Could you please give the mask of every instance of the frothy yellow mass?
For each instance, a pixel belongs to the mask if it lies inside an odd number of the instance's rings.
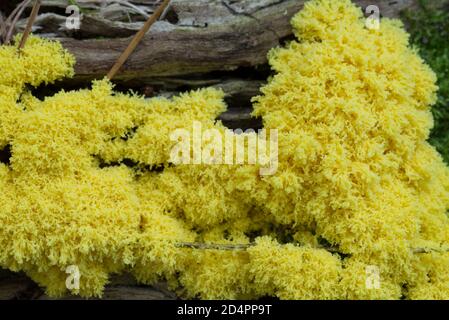
[[[66,267],[76,264],[81,272],[80,288],[71,292],[87,297],[100,296],[112,273],[130,272],[143,284],[165,279],[173,289],[182,287],[187,297],[230,299],[274,296],[284,299],[449,299],[449,218],[449,171],[437,151],[426,142],[433,124],[430,108],[435,101],[436,76],[408,44],[408,36],[399,21],[382,19],[379,30],[367,30],[362,12],[348,0],[312,0],[291,20],[297,40],[269,52],[269,61],[276,73],[262,89],[262,95],[254,98],[254,114],[263,118],[265,128],[279,130],[279,168],[273,176],[260,177],[257,165],[172,165],[168,159],[174,143],[169,134],[179,128],[191,129],[194,121],[199,121],[204,129],[214,128],[224,133],[226,128],[214,119],[226,109],[222,92],[212,89],[197,90],[171,99],[154,98],[147,101],[139,96],[114,92],[109,80],[94,81],[91,89],[58,93],[41,101],[32,95],[30,88],[72,75],[74,59],[59,43],[32,37],[19,56],[16,46],[1,46],[0,54],[0,149],[10,145],[12,155],[9,163],[0,163],[0,267],[24,271],[52,296],[66,295]],[[211,250],[184,248],[178,244],[191,242],[226,244],[254,244],[246,250]],[[367,268],[379,268],[380,288],[367,287]],[[130,161],[137,165],[125,166]]]

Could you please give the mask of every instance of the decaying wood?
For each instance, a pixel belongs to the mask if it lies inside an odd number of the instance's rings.
[[[160,289],[152,287],[136,286],[120,285],[118,286],[110,286],[106,287],[103,293],[101,300],[174,300],[178,298],[172,293],[168,293]],[[67,296],[59,299],[66,300],[85,300],[78,296]],[[37,298],[39,300],[53,300],[56,298],[51,298],[47,295],[43,295]]]
[[[141,28],[132,39],[125,50],[120,56],[110,70],[107,75],[108,80],[109,78],[111,81],[116,74],[134,51],[137,46],[138,46],[142,39],[150,29],[151,27],[161,16],[170,3],[170,0],[164,0],[161,4],[148,19]]]
[[[230,110],[219,118],[230,128],[257,128],[261,126],[260,120],[251,117],[251,98],[259,93],[259,88],[271,73],[267,65],[267,51],[292,38],[291,17],[303,7],[304,0],[172,0],[161,21],[156,22],[113,80],[123,88],[130,88],[150,95],[172,95],[182,91],[208,86],[223,88]],[[42,36],[59,39],[68,50],[74,54],[77,60],[75,78],[60,83],[60,87],[86,87],[92,79],[104,77],[130,42],[131,38],[142,26],[146,18],[154,12],[162,0],[76,0],[82,10],[81,30],[68,30],[65,25],[67,15],[61,14],[67,6],[67,0],[42,0],[43,9],[35,22],[33,31]],[[363,8],[375,2],[384,17],[398,17],[400,10],[417,6],[418,0],[377,0],[355,0]],[[27,22],[25,18],[17,22],[17,31],[23,31]],[[256,70],[262,66],[266,69],[262,73]]]
[[[104,291],[102,299],[105,300],[170,300],[177,299],[177,295],[169,290],[164,282],[158,283],[152,286],[139,285],[135,279],[129,274],[115,275],[111,277],[110,282]],[[28,299],[51,300],[51,298],[45,294],[43,289],[38,287],[36,284],[22,273],[14,273],[0,268],[0,300],[13,300]],[[79,300],[84,299],[77,296],[67,296],[62,298],[65,300]]]
[[[270,69],[266,67],[268,51],[292,38],[291,17],[303,7],[304,0],[172,0],[161,21],[156,22],[113,80],[124,88],[131,88],[146,93],[169,96],[179,92],[208,86],[224,88],[230,110],[219,118],[230,128],[257,128],[261,126],[260,120],[251,117],[251,98],[259,93],[259,88],[270,74]],[[161,0],[126,0],[121,1],[77,0],[81,8],[82,18],[81,29],[74,32],[65,27],[66,17],[61,12],[67,5],[67,0],[42,0],[43,9],[34,25],[34,32],[46,37],[58,39],[77,59],[75,78],[61,83],[66,88],[73,86],[85,87],[92,79],[104,77],[130,42],[131,38],[143,26],[145,15],[151,15]],[[397,17],[402,9],[416,7],[418,0],[377,0],[355,0],[363,8],[374,3],[379,7],[382,17]],[[17,23],[17,31],[23,30],[27,19],[23,19]],[[264,72],[254,71],[261,66],[266,66]],[[139,12],[133,11],[131,5],[137,7]],[[127,1],[131,6],[123,6]]]
[[[14,273],[0,268],[0,300],[30,299],[34,299],[40,296],[42,293],[41,289],[31,280],[21,273]]]
[[[137,78],[143,81],[157,77],[177,77],[220,70],[225,71],[234,70],[240,67],[248,67],[266,63],[266,54],[273,47],[278,45],[291,34],[290,18],[303,7],[304,0],[298,0],[173,0],[165,20],[157,22],[127,62],[124,68],[117,78],[123,80]],[[65,17],[61,15],[58,29],[49,30],[47,21],[57,21],[56,15],[47,13],[35,22],[35,30],[43,29],[47,36],[58,38],[77,58],[76,70],[78,79],[90,79],[104,76],[127,46],[131,39],[120,37],[130,35],[141,27],[143,22],[136,21],[128,22],[109,20],[90,11],[84,15],[78,35],[64,28]],[[376,2],[383,16],[397,16],[400,10],[416,5],[416,0],[401,0],[395,1],[381,0]],[[146,12],[152,12],[156,1],[140,1],[139,7]],[[66,6],[67,1],[43,1],[42,6],[47,8]],[[372,4],[372,0],[355,1],[364,6]],[[84,35],[90,38],[81,40],[74,38]],[[20,21],[19,29],[24,27],[24,21]],[[78,1],[81,5],[88,1]],[[115,37],[110,33],[114,30]]]

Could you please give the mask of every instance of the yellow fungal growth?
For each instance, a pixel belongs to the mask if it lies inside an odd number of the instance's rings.
[[[308,300],[313,299],[337,299],[342,297],[339,291],[340,274],[342,269],[340,259],[325,250],[303,247],[298,247],[291,244],[281,245],[268,238],[262,237],[258,239],[256,246],[248,250],[251,262],[250,265],[250,272],[254,279],[256,289],[262,291],[258,294],[265,295],[275,295],[282,299]]]
[[[52,42],[34,37],[30,37],[25,48],[18,54],[18,46],[0,46],[0,112],[1,116],[0,121],[0,148],[3,148],[11,138],[17,125],[17,118],[26,106],[22,103],[17,103],[21,94],[27,95],[26,84],[36,87],[43,83],[51,83],[63,77],[73,75],[73,66],[75,62],[74,58],[63,49],[62,45],[56,42]],[[19,42],[19,35],[15,39],[15,43]],[[23,99],[23,102],[31,100],[29,99]]]
[[[436,151],[426,141],[433,123],[429,106],[435,102],[435,75],[408,45],[408,36],[399,21],[382,19],[379,30],[367,30],[362,13],[348,0],[335,1],[318,0],[308,2],[302,11],[293,18],[294,31],[300,42],[293,41],[286,48],[274,49],[269,55],[270,63],[277,73],[262,90],[263,95],[255,99],[255,114],[263,117],[265,128],[278,128],[282,133],[279,143],[280,175],[267,178],[267,188],[275,190],[270,198],[260,199],[277,221],[312,228],[316,234],[349,255],[343,265],[361,270],[353,273],[342,272],[342,281],[348,298],[400,298],[402,293],[407,298],[408,291],[401,292],[401,286],[413,289],[414,298],[436,296],[449,298],[449,284],[443,275],[428,277],[425,273],[434,272],[433,259],[414,254],[411,249],[418,247],[438,247],[449,242],[449,220],[446,213],[449,206],[449,171]],[[355,284],[358,273],[361,280],[365,275],[364,265],[374,265],[379,268],[384,292],[365,289],[365,283]],[[434,257],[443,268],[449,267],[442,257],[449,253],[438,253]]]
[[[25,272],[52,296],[61,296],[70,292],[84,297],[101,296],[111,274],[130,272],[140,283],[151,284],[162,279],[174,290],[182,288],[183,297],[209,299],[259,298],[269,296],[285,299],[449,299],[449,218],[449,171],[436,151],[426,141],[433,123],[430,107],[435,100],[435,76],[408,44],[408,36],[398,21],[382,19],[379,30],[367,30],[362,12],[348,0],[312,0],[291,20],[297,40],[270,52],[269,61],[276,73],[262,89],[262,95],[254,99],[255,114],[262,117],[266,129],[277,129],[279,133],[279,168],[273,176],[260,176],[258,164],[176,164],[171,162],[170,153],[176,143],[170,135],[178,129],[192,130],[194,124],[201,124],[201,130],[214,129],[224,136],[227,129],[215,118],[226,109],[222,92],[208,88],[186,93],[172,99],[155,98],[146,100],[139,96],[114,92],[112,84],[106,79],[92,82],[92,88],[59,93],[40,101],[26,88],[73,75],[74,59],[58,43],[31,37],[20,56],[15,46],[1,46],[0,52],[0,149],[8,146],[11,151],[10,162],[0,164],[0,267]],[[80,275],[79,287],[66,287],[69,267],[77,267]],[[202,243],[202,249],[183,246],[190,243]],[[232,133],[231,139],[234,144],[240,136]],[[233,244],[241,249],[224,250]]]

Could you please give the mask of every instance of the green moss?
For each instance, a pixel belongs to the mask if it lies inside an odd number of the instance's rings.
[[[440,89],[438,95],[438,101],[433,110],[435,121],[435,126],[430,137],[430,141],[438,150],[443,156],[446,162],[449,163],[449,12],[448,8],[438,8],[437,1],[420,1],[420,10],[406,11],[403,17],[411,35],[411,41],[419,50],[421,55],[437,74],[438,78],[438,84]]]

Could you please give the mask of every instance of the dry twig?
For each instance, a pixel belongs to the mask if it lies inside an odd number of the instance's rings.
[[[176,247],[181,248],[185,248],[207,250],[246,250],[251,247],[257,244],[253,242],[246,244],[224,244],[193,242],[181,242],[176,244]],[[445,249],[423,248],[411,248],[412,252],[416,254],[425,253],[437,252],[438,253],[444,253],[449,252],[449,250]],[[312,247],[315,249],[321,249],[326,250],[333,253],[337,253],[339,252],[338,248],[332,247],[318,246],[320,247]]]
[[[180,243],[176,243],[176,247],[183,248],[197,249],[208,250],[246,250],[251,247],[255,246],[256,244],[255,242],[251,242],[247,244],[217,244],[211,243],[191,242],[184,242]],[[338,252],[338,249],[333,247],[328,247],[320,246],[313,249],[322,249],[326,250],[330,252]]]
[[[132,9],[137,13],[143,16],[147,19],[149,18],[149,15],[143,10],[138,7],[127,1],[119,0],[112,0],[111,2],[120,4],[124,6],[128,7]]]
[[[119,58],[111,69],[107,75],[107,78],[112,79],[135,49],[145,35],[151,27],[159,18],[168,6],[171,0],[164,0],[162,3],[145,23],[144,25],[134,37],[126,49]]]
[[[2,44],[4,40],[4,38],[6,27],[5,20],[2,12],[0,12],[0,44]]]
[[[19,50],[23,49],[28,38],[32,30],[32,27],[35,20],[38,14],[41,3],[41,0],[36,0],[34,5],[26,27],[21,39],[19,46]]]
[[[10,26],[6,33],[4,42],[5,44],[9,44],[12,38],[15,26],[23,13],[25,9],[31,1],[32,0],[24,0],[15,8],[7,19],[6,22],[6,26]]]

